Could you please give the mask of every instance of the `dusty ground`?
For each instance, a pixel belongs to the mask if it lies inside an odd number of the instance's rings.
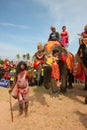
[[[72,90],[68,90],[67,94],[63,95],[59,94],[55,96],[54,97],[51,93],[51,89],[47,90],[43,87],[39,87],[33,86],[35,87],[30,87],[30,97],[29,116],[25,118],[24,114],[21,116],[18,115],[18,101],[12,98],[12,103],[13,115],[14,117],[13,122],[12,124],[11,117],[10,107],[9,98],[8,89],[0,87],[0,130],[87,130],[87,105],[84,104],[84,98],[83,96],[85,93],[83,89],[83,85],[79,84],[80,85],[74,84],[74,88]]]

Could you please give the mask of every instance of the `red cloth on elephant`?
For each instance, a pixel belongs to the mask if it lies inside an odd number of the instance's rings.
[[[81,80],[79,81],[84,81],[85,79],[85,75],[83,69],[84,71],[83,63],[82,62],[78,62],[76,65],[76,69],[74,75],[74,76],[76,80],[79,79]]]
[[[61,59],[64,63],[66,60],[66,58],[63,52],[61,55]]]
[[[77,71],[76,75],[80,77],[82,74],[82,62],[79,62],[77,65]]]
[[[82,76],[81,74],[80,80],[81,82],[85,81],[85,74],[82,70]]]
[[[57,80],[61,79],[60,78],[60,73],[58,64],[55,62],[52,64],[52,69],[51,78],[53,78]]]

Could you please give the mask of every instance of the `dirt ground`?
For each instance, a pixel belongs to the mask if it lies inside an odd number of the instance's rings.
[[[29,109],[29,113],[28,117],[25,117],[24,114],[21,116],[18,115],[18,101],[12,98],[11,97],[12,101],[13,119],[13,123],[11,120],[10,101],[9,98],[8,90],[9,89],[0,87],[0,130],[87,130],[87,105],[84,104],[84,95],[87,95],[87,92],[84,92],[82,84],[74,84],[74,88],[70,90],[68,88],[67,94],[63,95],[59,94],[61,93],[55,95],[55,96],[51,93],[51,89],[47,90],[42,86],[43,87],[33,86],[35,87],[30,87],[30,96],[29,94],[30,100]]]

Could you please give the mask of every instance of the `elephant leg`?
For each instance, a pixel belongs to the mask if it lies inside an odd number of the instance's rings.
[[[63,66],[60,67],[62,67],[61,70],[61,83],[60,92],[65,93],[66,92],[67,84],[67,79],[68,71],[67,66],[64,62]]]
[[[51,87],[52,91],[54,94],[58,92],[58,89],[56,81],[54,78],[51,78]]]
[[[47,89],[49,89],[51,85],[51,76],[52,68],[50,66],[46,66],[44,69],[44,77],[43,81],[44,83],[44,87]]]
[[[69,85],[68,83],[68,89],[72,89],[73,88],[72,84],[73,80],[73,76],[72,73],[69,73],[68,77],[68,81]]]
[[[87,97],[85,97],[85,104],[87,104]]]
[[[85,76],[85,85],[84,90],[87,91],[87,73]]]
[[[66,92],[67,84],[67,77],[63,75],[62,78],[62,82],[61,80],[62,84],[61,82],[60,92],[65,93]]]

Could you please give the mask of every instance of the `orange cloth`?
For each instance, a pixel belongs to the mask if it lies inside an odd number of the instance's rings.
[[[58,64],[55,62],[52,64],[52,70],[51,77],[57,80],[61,79],[60,78],[60,73]]]
[[[55,45],[59,45],[60,47],[60,43],[57,41],[48,41],[45,46],[46,50],[48,53],[52,50]]]
[[[71,55],[68,51],[68,55],[66,61],[68,68],[70,71],[71,72],[73,72],[74,63],[74,59],[72,55],[72,53]]]
[[[75,71],[75,75],[76,77],[80,77],[82,74],[82,62],[78,62],[75,69],[77,69]]]

